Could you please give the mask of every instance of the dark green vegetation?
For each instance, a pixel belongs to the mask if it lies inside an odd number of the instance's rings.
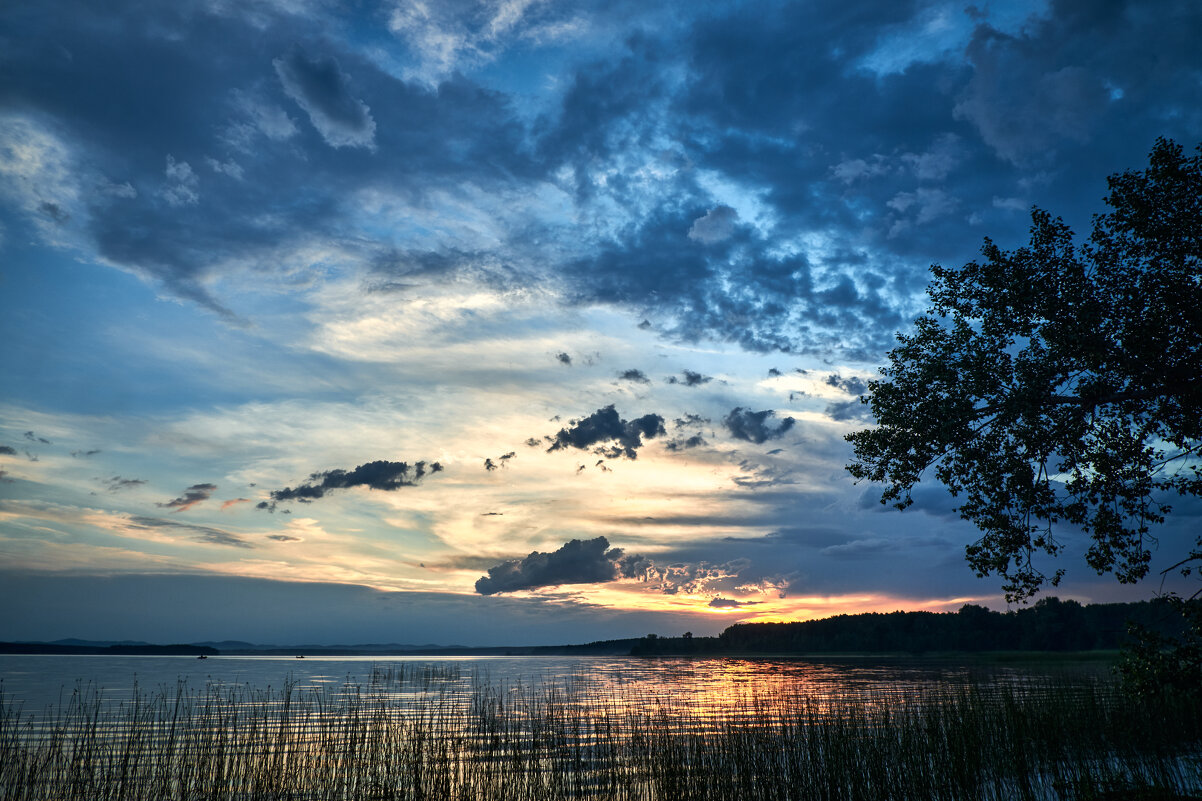
[[[1030,606],[1002,614],[977,605],[965,605],[957,613],[903,612],[844,615],[803,622],[735,624],[715,638],[644,638],[631,650],[634,655],[736,654],[909,653],[1003,651],[1068,651],[1115,650],[1135,642],[1127,630],[1130,624],[1164,639],[1178,638],[1186,629],[1187,622],[1173,604],[1163,600],[1124,604],[1082,604],[1049,596]]]
[[[1082,530],[1092,537],[1086,560],[1098,573],[1113,572],[1121,582],[1134,582],[1148,573],[1152,526],[1162,523],[1180,497],[1202,495],[1199,454],[1202,443],[1202,154],[1187,158],[1177,144],[1161,139],[1153,149],[1147,169],[1109,177],[1108,212],[1095,216],[1089,241],[1079,245],[1064,222],[1036,209],[1028,245],[1008,252],[986,239],[982,260],[954,269],[932,266],[931,307],[891,353],[881,380],[871,382],[866,399],[879,426],[850,434],[856,460],[847,467],[854,477],[884,484],[882,503],[910,506],[913,486],[929,472],[957,497],[959,514],[978,528],[982,537],[967,547],[968,564],[980,575],[1000,575],[1009,600],[1029,598],[1046,582],[1057,584],[1063,570],[1045,576],[1034,557],[1060,553],[1056,523]],[[1172,569],[1188,570],[1202,560],[1202,538]]]
[[[496,686],[483,679],[463,682],[454,670],[427,667],[377,673],[367,687],[346,685],[340,692],[265,691],[215,687],[196,692],[181,685],[113,707],[82,688],[50,719],[37,724],[0,701],[0,800],[303,799],[584,799],[670,801],[693,799],[872,799],[1050,799],[1175,798],[1202,790],[1202,702],[1162,694],[1133,705],[1110,682],[1084,679],[947,684],[939,689],[882,695],[808,696],[801,688],[758,693],[734,683],[713,714],[663,696],[634,695],[620,687],[546,684]]]

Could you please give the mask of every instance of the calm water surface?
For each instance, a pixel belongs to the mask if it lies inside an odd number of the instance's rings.
[[[580,702],[636,704],[704,717],[747,707],[758,698],[803,697],[829,703],[887,703],[890,698],[943,690],[968,682],[1017,686],[1065,671],[1065,666],[968,666],[951,663],[838,661],[791,659],[575,657],[344,657],[218,656],[205,659],[177,656],[39,655],[0,655],[0,685],[5,703],[19,706],[25,715],[39,715],[63,706],[75,691],[84,691],[114,705],[138,695],[173,694],[181,683],[192,691],[215,687],[252,693],[287,688],[304,693],[322,692],[335,697],[349,688],[379,686],[382,677],[404,675],[406,682],[392,682],[398,697],[418,691],[443,695],[466,694],[482,683],[510,693],[535,692],[551,687],[566,689]],[[1106,674],[1103,665],[1077,665],[1066,669],[1093,675]]]

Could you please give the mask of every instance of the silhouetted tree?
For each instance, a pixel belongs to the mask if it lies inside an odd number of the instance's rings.
[[[1046,582],[1057,585],[1064,570],[1045,575],[1034,561],[1039,552],[1055,557],[1062,549],[1054,524],[1067,523],[1090,534],[1087,563],[1099,573],[1112,572],[1121,583],[1136,582],[1149,572],[1151,527],[1163,522],[1176,497],[1202,494],[1202,152],[1189,158],[1175,142],[1159,138],[1144,169],[1110,176],[1107,212],[1094,216],[1089,241],[1078,246],[1064,221],[1033,209],[1029,245],[1006,252],[986,238],[982,258],[954,270],[932,265],[931,306],[904,335],[865,397],[879,426],[849,434],[856,458],[847,468],[854,477],[885,484],[881,501],[904,509],[919,478],[931,473],[957,498],[959,515],[975,524],[982,536],[966,548],[967,562],[979,576],[999,575],[1008,600],[1028,600]],[[1136,630],[1142,649],[1129,653],[1129,676],[1146,667],[1152,675],[1175,664],[1195,686],[1202,685],[1202,625],[1190,625],[1178,641]],[[1172,569],[1188,575],[1202,564],[1202,536]],[[1202,624],[1197,605],[1184,604],[1181,613]]]
[[[981,538],[967,546],[967,562],[980,575],[1000,575],[1008,600],[1026,600],[1046,581],[1056,585],[1063,570],[1046,577],[1032,559],[1039,551],[1054,556],[1062,549],[1053,525],[1063,521],[1086,531],[1092,538],[1086,561],[1100,573],[1112,571],[1122,583],[1145,577],[1150,559],[1149,526],[1162,523],[1176,495],[1202,495],[1199,461],[1202,427],[1202,154],[1187,158],[1176,144],[1161,138],[1152,151],[1148,169],[1110,177],[1107,213],[1095,216],[1090,241],[1077,247],[1068,226],[1041,210],[1033,210],[1030,244],[1008,253],[986,239],[982,259],[955,269],[932,266],[931,308],[916,320],[914,333],[903,335],[865,397],[879,426],[847,435],[856,455],[848,469],[854,477],[885,484],[881,502],[907,507],[915,484],[930,472],[957,497],[959,514],[979,527]],[[1177,567],[1190,570],[1202,559],[1202,539]]]

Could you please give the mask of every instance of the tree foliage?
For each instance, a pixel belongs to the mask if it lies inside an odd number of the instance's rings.
[[[1058,523],[1088,532],[1091,544],[1085,557],[1091,567],[1129,584],[1148,574],[1154,526],[1163,522],[1178,497],[1202,495],[1202,149],[1190,158],[1172,141],[1158,139],[1146,169],[1110,176],[1107,212],[1094,216],[1090,239],[1078,245],[1064,221],[1035,208],[1028,245],[1007,252],[986,238],[981,259],[957,268],[932,267],[931,306],[900,339],[864,399],[879,425],[848,435],[856,458],[847,468],[854,477],[885,484],[881,502],[909,507],[913,485],[930,472],[957,497],[959,515],[977,525],[981,538],[967,546],[967,561],[979,576],[1000,575],[1008,600],[1028,599],[1046,582],[1056,584],[1064,571],[1042,572],[1037,556],[1059,554]],[[1175,568],[1189,572],[1202,558],[1202,538]]]

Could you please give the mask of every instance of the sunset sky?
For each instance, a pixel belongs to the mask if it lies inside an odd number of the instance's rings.
[[[1106,192],[1106,175],[1144,164],[1157,135],[1193,148],[1202,138],[1202,6],[1194,0],[1023,2],[646,2],[215,0],[103,3],[5,2],[0,30],[0,639],[250,640],[255,642],[529,644],[719,631],[736,621],[802,619],[860,610],[955,609],[968,601],[1004,608],[997,578],[976,579],[962,557],[976,535],[941,488],[924,482],[905,513],[879,506],[879,489],[851,481],[844,434],[869,424],[857,397],[924,303],[929,264],[972,260],[987,235],[1007,249],[1023,244],[1034,204],[1084,231]],[[1064,528],[1066,580],[1056,595],[1094,601],[1149,597],[1159,581],[1130,589],[1085,567],[1081,534]],[[1159,535],[1153,570],[1172,562],[1202,523],[1202,504],[1181,504]]]

